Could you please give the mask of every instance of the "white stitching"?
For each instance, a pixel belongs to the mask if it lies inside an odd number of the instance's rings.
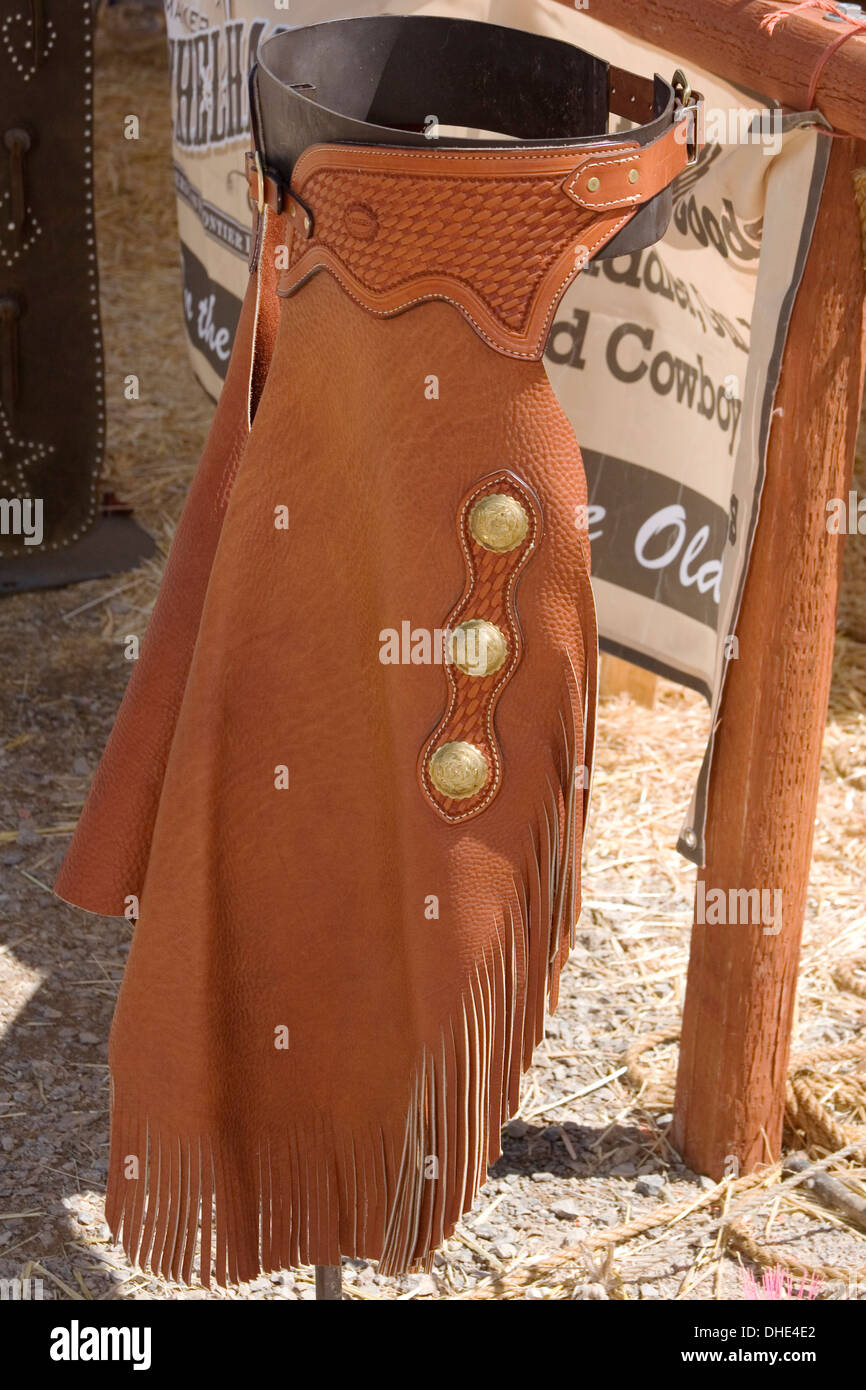
[[[621,141],[610,141],[584,147],[564,146],[549,150],[482,149],[464,154],[446,153],[440,150],[388,149],[377,146],[357,146],[355,152],[361,155],[372,154],[388,158],[419,159],[431,158],[445,162],[503,160],[529,161],[535,159],[552,159],[591,156],[606,149],[616,150],[627,142]],[[302,175],[308,163],[316,163],[322,149],[335,150],[345,157],[346,151],[344,146],[325,145],[302,155],[295,166],[295,172],[299,185],[303,182]],[[341,168],[346,172],[351,168],[348,164],[338,165],[322,162],[316,172]],[[378,172],[372,169],[365,172],[372,173]]]
[[[589,210],[635,203],[646,200],[650,195],[644,192],[603,202],[599,201],[587,201],[584,195],[577,190],[575,186],[577,182],[590,168],[606,169],[620,164],[633,163],[639,158],[639,151],[635,151],[632,155],[614,160],[594,161],[581,167],[572,177],[569,181],[568,186],[569,193],[580,200]]]
[[[570,282],[583,269],[581,265],[573,267],[554,292],[535,347],[525,351],[507,347],[487,333],[465,305],[443,293],[431,293],[406,300],[388,310],[377,309],[356,293],[334,267],[319,262],[287,289],[277,289],[280,298],[287,298],[306,283],[319,270],[329,271],[351,298],[367,311],[381,318],[393,317],[405,310],[419,304],[436,300],[450,303],[459,310],[486,342],[502,354],[521,359],[539,360],[543,354],[548,328],[562,295]],[[633,214],[630,210],[607,231],[588,244],[576,241],[575,246],[584,245],[588,253],[587,260],[600,245],[609,240]],[[504,329],[509,338],[513,340],[514,334]],[[475,291],[469,290],[475,298],[480,298]],[[315,255],[317,247],[306,253]],[[337,254],[327,248],[332,256]]]

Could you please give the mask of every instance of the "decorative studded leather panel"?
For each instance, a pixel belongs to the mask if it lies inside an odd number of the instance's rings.
[[[506,639],[506,660],[489,675],[470,675],[454,661],[445,664],[449,688],[447,710],[422,750],[417,769],[423,794],[440,816],[455,824],[480,814],[495,798],[503,778],[503,761],[494,726],[494,714],[499,698],[520,663],[523,640],[517,617],[515,592],[521,572],[534,553],[543,530],[540,503],[531,489],[512,473],[506,470],[483,477],[463,499],[458,516],[458,537],[466,562],[466,581],[462,597],[448,617],[444,627],[452,634],[459,624],[478,619],[493,624]],[[494,549],[477,538],[483,529],[472,522],[477,503],[499,496],[515,500],[526,515],[524,534],[508,549]],[[467,768],[474,773],[480,752],[487,770],[481,787],[470,795],[448,796],[442,791],[442,779],[437,777],[436,758],[447,745],[452,745],[456,759],[462,754],[464,766],[455,768],[457,776]]]
[[[41,540],[19,528],[0,532],[4,588],[28,588],[55,564],[72,576],[83,561],[61,556],[91,530],[98,517],[105,436],[102,340],[94,224],[92,157],[94,24],[92,0],[46,4],[21,1],[0,6],[0,496],[18,506],[42,508]]]

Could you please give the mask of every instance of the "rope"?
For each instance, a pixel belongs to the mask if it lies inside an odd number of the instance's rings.
[[[797,1076],[789,1079],[786,1094],[786,1120],[790,1128],[802,1134],[808,1151],[820,1146],[832,1152],[843,1148],[856,1141],[857,1133],[852,1127],[844,1125],[835,1119],[819,1099],[817,1089],[806,1077]]]
[[[866,1041],[855,1040],[851,1042],[836,1044],[828,1044],[804,1053],[795,1053],[792,1058],[791,1065],[794,1070],[798,1070],[808,1067],[814,1067],[820,1064],[852,1060],[866,1059]]]
[[[682,1220],[686,1212],[691,1215],[705,1207],[721,1201],[723,1191],[730,1195],[739,1194],[759,1185],[762,1180],[760,1175],[749,1174],[734,1180],[728,1180],[726,1184],[704,1192],[684,1210],[682,1204],[659,1206],[645,1216],[631,1220],[588,1237],[580,1243],[583,1249],[595,1250],[634,1239],[660,1226],[671,1224],[676,1220]],[[575,1253],[574,1247],[566,1247],[558,1251],[543,1255],[528,1263],[533,1265],[542,1264],[546,1267],[568,1261]]]
[[[856,957],[836,968],[832,973],[832,978],[838,987],[866,999],[866,980],[857,978],[855,971],[866,970],[866,955]],[[855,195],[857,200],[863,226],[864,244],[864,268],[866,268],[866,169],[855,171]]]
[[[723,1237],[728,1245],[759,1265],[772,1268],[779,1266],[800,1277],[815,1278],[821,1281],[836,1280],[847,1283],[855,1283],[862,1278],[862,1269],[819,1265],[791,1256],[776,1247],[757,1243],[742,1224],[735,1220],[728,1220],[723,1229]]]
[[[677,1217],[682,1217],[683,1208],[682,1204],[659,1207],[651,1214],[641,1218],[637,1218],[589,1237],[583,1244],[590,1249],[598,1249],[613,1244],[623,1243],[644,1234],[657,1227],[670,1223]],[[691,1211],[697,1210],[703,1205],[718,1198],[719,1194],[714,1191],[707,1193],[706,1197],[692,1206]],[[556,1253],[560,1257],[567,1255],[568,1251],[561,1251]]]
[[[765,1180],[761,1174],[748,1174],[700,1194],[698,1199],[685,1209],[680,1205],[664,1205],[645,1216],[631,1220],[588,1237],[578,1244],[539,1254],[521,1263],[519,1268],[504,1273],[498,1272],[479,1282],[472,1291],[452,1296],[461,1300],[487,1298],[495,1289],[497,1298],[511,1290],[523,1289],[543,1278],[556,1275],[560,1266],[573,1264],[576,1257],[586,1257],[597,1251],[608,1251],[602,1270],[590,1269],[590,1278],[598,1279],[599,1273],[609,1279],[615,1247],[662,1227],[670,1225],[704,1208],[760,1188]],[[862,1270],[814,1264],[790,1256],[774,1247],[759,1244],[738,1220],[723,1217],[720,1229],[720,1247],[729,1247],[740,1252],[756,1263],[770,1268],[781,1267],[796,1275],[824,1281],[837,1280],[852,1284],[862,1277]],[[585,1279],[572,1284],[572,1297],[594,1298],[609,1297],[605,1283],[585,1283]],[[651,1046],[656,1045],[666,1034],[653,1034]],[[809,1174],[798,1175],[800,1181]]]
[[[786,1091],[786,1121],[788,1128],[799,1135],[807,1153],[819,1148],[831,1152],[855,1145],[862,1145],[862,1152],[866,1154],[866,1128],[839,1121],[821,1097],[828,1083],[812,1074],[822,1066],[847,1061],[866,1062],[866,1040],[836,1044],[828,1044],[793,1056]],[[679,1030],[660,1030],[635,1039],[627,1050],[625,1079],[639,1092],[644,1102],[669,1103],[672,1096],[674,1077],[672,1067],[662,1076],[653,1076],[644,1060],[645,1055],[657,1047],[679,1041]],[[833,979],[853,982],[856,993],[866,995],[866,987],[852,975],[862,958],[857,957],[838,966]],[[866,1084],[857,1076],[847,1089],[851,1105],[866,1108]]]
[[[716,1188],[702,1193],[685,1211],[682,1205],[667,1205],[656,1208],[652,1213],[588,1237],[576,1245],[542,1253],[522,1262],[519,1268],[502,1275],[498,1273],[480,1282],[470,1294],[460,1293],[459,1298],[484,1298],[489,1290],[503,1290],[524,1288],[542,1277],[555,1274],[560,1266],[573,1263],[576,1257],[585,1256],[594,1251],[608,1249],[608,1261],[613,1259],[613,1246],[636,1238],[658,1227],[670,1224],[719,1201],[723,1188]],[[739,1179],[728,1181],[726,1190],[730,1194],[742,1192],[760,1184],[761,1178],[755,1175],[746,1175]],[[604,1285],[576,1283],[573,1290],[604,1289]],[[583,1293],[584,1297],[601,1296],[593,1293]]]
[[[645,1035],[632,1043],[626,1053],[626,1078],[637,1090],[642,1091],[646,1086],[651,1094],[667,1093],[672,1083],[672,1077],[653,1081],[648,1068],[641,1061],[643,1054],[658,1046],[679,1041],[680,1035],[679,1029],[668,1029]]]
[[[768,15],[760,21],[760,25],[771,37],[779,22],[803,9],[810,9],[841,14],[835,3],[830,0],[793,0],[786,9],[776,11]]]
[[[760,27],[764,29],[771,35],[778,24],[784,19],[801,11],[808,10],[816,10],[833,15],[847,22],[851,26],[825,48],[817,62],[811,76],[805,109],[809,110],[813,109],[819,80],[830,57],[849,39],[858,35],[866,35],[866,21],[857,21],[848,16],[831,0],[799,0],[784,10],[775,11],[761,20]]]
[[[612,1260],[615,1247],[671,1224],[727,1197],[745,1193],[764,1184],[763,1174],[747,1174],[705,1192],[685,1210],[681,1205],[662,1205],[646,1215],[596,1233],[577,1244],[536,1256],[511,1273],[498,1273],[482,1281],[470,1296],[463,1292],[459,1297],[480,1298],[526,1287],[544,1276],[555,1276],[559,1268],[593,1252],[607,1251],[607,1260]],[[820,1080],[807,1074],[818,1067],[846,1061],[866,1061],[866,1041],[826,1045],[792,1056],[786,1099],[786,1120],[790,1128],[803,1135],[807,1148],[818,1146],[832,1151],[847,1150],[853,1159],[866,1152],[866,1130],[840,1122],[820,1099]],[[815,1264],[793,1257],[775,1247],[758,1243],[740,1221],[724,1216],[721,1228],[721,1243],[761,1266],[784,1269],[797,1277],[854,1284],[863,1274],[855,1269]],[[647,1094],[667,1100],[672,1095],[674,1075],[671,1066],[663,1076],[654,1076],[644,1058],[654,1049],[680,1041],[680,1029],[663,1029],[636,1038],[627,1049],[625,1078],[645,1099]],[[855,957],[836,968],[834,978],[841,987],[850,988],[852,979],[857,993],[866,992],[866,987],[852,975],[861,958]],[[573,1284],[571,1293],[586,1298],[607,1298],[606,1283],[598,1283],[598,1271],[592,1270],[589,1277],[596,1282]],[[858,1076],[856,1085],[866,1104],[866,1089]]]

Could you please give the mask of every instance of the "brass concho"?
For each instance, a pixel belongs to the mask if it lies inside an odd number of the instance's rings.
[[[420,789],[429,806],[449,825],[461,824],[484,812],[501,789],[505,766],[494,721],[498,700],[520,663],[523,643],[514,594],[522,572],[537,551],[543,530],[541,503],[530,485],[506,468],[478,478],[460,500],[456,534],[466,564],[462,595],[448,613],[442,628],[448,634],[444,667],[448,688],[447,707],[419,751],[416,768]]]
[[[501,669],[508,655],[507,641],[502,631],[492,622],[482,619],[471,619],[459,623],[451,635],[450,648],[451,660],[459,670],[472,677],[486,677]]]
[[[482,752],[475,745],[465,742],[447,742],[436,749],[429,761],[430,778],[437,790],[444,796],[455,799],[465,799],[476,795],[486,783],[489,773],[488,764]]]
[[[522,543],[529,531],[529,518],[526,511],[518,499],[507,494],[495,493],[481,498],[472,508],[469,519],[469,528],[474,539],[486,549],[499,553],[511,551]]]

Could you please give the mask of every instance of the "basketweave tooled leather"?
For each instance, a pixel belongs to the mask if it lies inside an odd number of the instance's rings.
[[[253,274],[214,427],[176,539],[149,634],[56,887],[61,896],[94,910],[120,914],[134,898],[139,915],[108,1045],[113,1100],[106,1219],[132,1260],[172,1278],[227,1284],[298,1263],[337,1264],[342,1256],[376,1259],[383,1274],[425,1267],[478,1193],[557,993],[580,910],[579,865],[594,739],[597,633],[590,579],[585,479],[578,444],[538,359],[563,260],[579,245],[635,211],[617,173],[583,190],[580,161],[606,159],[606,144],[567,155],[473,150],[468,175],[455,174],[450,155],[317,145],[299,159],[289,186],[268,168],[268,132],[255,162],[262,207]],[[506,647],[501,667],[478,677],[408,654],[387,662],[382,653],[404,625],[428,636],[468,619],[492,623]],[[488,190],[527,181],[525,213],[515,214],[515,243],[468,187],[473,178]],[[443,784],[437,755],[454,746],[475,781]],[[481,239],[495,229],[495,253],[474,255],[467,229],[475,215]],[[467,217],[448,260],[448,214]],[[619,200],[617,212],[582,207],[583,195]],[[393,254],[370,252],[374,222]],[[478,502],[510,522],[478,522]],[[374,180],[362,202],[357,180]]]
[[[317,269],[327,268],[366,308],[384,314],[400,312],[422,298],[449,298],[491,344],[514,356],[541,357],[555,306],[577,273],[635,214],[640,197],[669,183],[677,162],[684,167],[684,149],[671,138],[661,149],[642,150],[636,145],[600,146],[575,154],[574,150],[530,151],[491,150],[480,156],[463,151],[414,152],[317,145],[300,157],[293,176],[292,193],[312,216],[312,234],[304,235],[297,217],[292,228],[289,268],[279,277],[279,294],[289,294]],[[645,181],[640,195],[627,177],[631,170]],[[588,188],[594,174],[600,188]]]

